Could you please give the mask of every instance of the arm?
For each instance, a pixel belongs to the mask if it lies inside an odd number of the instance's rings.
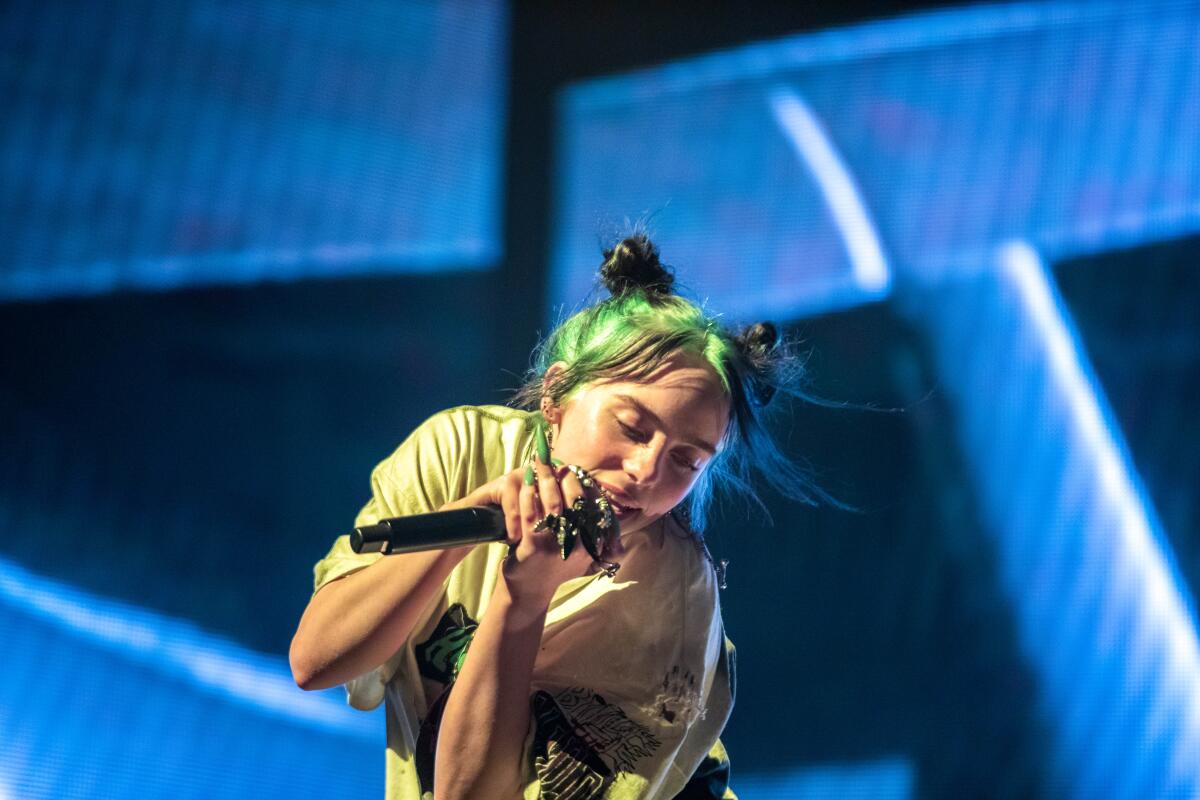
[[[530,692],[531,678],[546,616],[546,608],[526,608],[515,602],[501,581],[492,597],[491,602],[481,621],[446,707],[438,738],[435,777],[437,798],[519,798],[523,780],[521,756],[530,718]]]
[[[335,580],[321,588],[310,600],[303,614],[289,651],[289,661],[297,685],[306,690],[322,689],[341,684],[374,668],[388,659],[407,639],[420,613],[454,568],[471,549],[465,548],[387,556],[365,568]],[[444,509],[463,507],[460,502],[445,505]]]
[[[295,680],[304,689],[324,688],[342,683],[375,669],[386,661],[403,645],[423,610],[470,548],[389,556],[358,556],[350,551],[346,537],[341,537],[315,571],[318,590],[309,601],[291,644],[289,658]],[[468,419],[453,409],[433,416],[416,429],[397,450],[372,472],[372,497],[354,522],[358,526],[378,519],[462,507],[460,485],[449,477],[462,473],[456,467],[474,447]]]
[[[507,559],[454,686],[448,698],[437,741],[434,795],[440,799],[520,797],[524,778],[521,756],[530,720],[530,691],[532,674],[550,601],[561,582],[585,574],[592,560],[581,545],[576,547],[568,559],[562,560],[553,532],[534,530],[543,513],[558,513],[585,490],[567,470],[537,465],[537,487],[522,484],[519,470],[507,475],[507,482],[497,486],[493,502],[505,508],[510,542],[517,545]]]
[[[448,550],[384,556],[367,567],[326,584],[310,599],[291,644],[289,658],[295,680],[302,689],[320,689],[338,685],[379,666],[402,646],[427,603],[441,588],[452,570],[471,551],[471,546]],[[522,522],[519,506],[522,485],[520,469],[488,483],[463,498],[441,506],[440,511],[491,504],[503,507],[509,531],[520,530]],[[573,573],[558,578],[549,588],[542,580],[530,594],[534,606],[543,601],[542,615],[560,581],[583,573],[591,559],[570,560]],[[527,526],[532,529],[538,517],[532,515]],[[552,473],[546,468],[556,492],[558,488]],[[525,487],[530,499],[533,488]],[[547,572],[552,577],[562,569]],[[582,489],[571,475],[580,493]]]

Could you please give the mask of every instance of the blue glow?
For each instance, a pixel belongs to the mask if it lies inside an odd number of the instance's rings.
[[[798,317],[877,299],[882,282],[873,264],[886,260],[893,282],[936,282],[949,273],[985,268],[1001,241],[1026,240],[1051,260],[1200,230],[1200,61],[1200,5],[1195,2],[1012,4],[942,11],[756,44],[572,86],[563,93],[559,107],[560,163],[550,305],[572,302],[592,284],[598,240],[618,228],[610,220],[647,218],[665,255],[684,268],[680,279],[699,297],[721,297],[721,310],[738,319],[755,316]]]
[[[0,42],[13,65],[5,82],[5,124],[0,130],[0,298],[27,298],[362,274],[492,268],[501,256],[499,208],[505,119],[506,5],[498,0],[300,5],[276,2],[242,6],[209,0],[179,0],[155,4],[152,13],[124,4],[8,4]]]
[[[1147,13],[1160,8],[1187,10],[1194,2],[1142,2],[1133,10],[1129,4],[1109,2],[1017,2],[930,11],[892,19],[869,21],[856,25],[813,32],[711,53],[629,74],[580,83],[570,89],[574,100],[586,105],[624,107],[634,95],[643,100],[662,94],[691,91],[720,85],[732,80],[750,80],[769,78],[793,68],[827,67],[910,51],[921,51],[991,40],[999,37],[1026,34],[1095,23],[1103,24],[1129,17],[1133,11]]]
[[[1200,646],[1196,634],[1194,606],[1173,563],[1165,536],[1136,474],[1111,413],[1103,407],[1103,394],[1082,354],[1064,308],[1051,287],[1038,255],[1027,245],[1014,242],[1001,250],[1001,273],[1012,284],[1023,315],[1041,345],[1054,390],[1068,410],[1070,428],[1064,432],[1068,445],[1080,448],[1079,480],[1094,486],[1090,518],[1080,519],[1080,536],[1090,537],[1108,571],[1080,570],[1080,581],[1094,582],[1101,591],[1096,628],[1087,635],[1097,649],[1091,660],[1099,673],[1083,706],[1092,707],[1087,726],[1069,731],[1065,749],[1083,762],[1076,773],[1092,779],[1080,786],[1079,797],[1113,791],[1111,780],[1126,771],[1116,765],[1128,742],[1166,742],[1168,786],[1179,782],[1190,787],[1189,794],[1200,793],[1200,768],[1194,757],[1200,742]],[[1109,661],[1119,632],[1113,629],[1117,619],[1133,634],[1124,644],[1124,659]],[[1140,796],[1146,788],[1127,781],[1119,784],[1129,797]],[[1135,704],[1126,693],[1128,687],[1145,687]],[[1068,696],[1058,699],[1065,706],[1081,702]],[[1105,696],[1119,700],[1105,712]],[[1162,719],[1168,708],[1174,717]],[[1077,667],[1055,664],[1054,669]]]
[[[915,796],[915,774],[912,763],[906,759],[893,757],[875,761],[843,764],[815,765],[768,774],[737,775],[734,785],[740,799],[771,798],[775,800],[907,800]]]
[[[922,322],[934,343],[945,385],[960,409],[960,431],[987,521],[996,537],[1000,573],[1015,609],[1024,651],[1041,679],[1043,702],[1056,734],[1051,762],[1056,794],[1081,798],[1191,797],[1200,794],[1200,765],[1194,759],[1200,722],[1200,655],[1192,601],[1173,563],[1172,554],[1066,312],[1036,252],[1027,243],[1009,243],[998,250],[997,267],[928,290]],[[998,369],[1000,360],[1020,368]]]
[[[782,90],[771,97],[772,108],[781,126],[793,143],[799,156],[808,164],[844,239],[855,281],[865,294],[885,294],[890,281],[888,269],[877,233],[852,178],[819,122],[801,98],[793,92]]]
[[[182,622],[83,593],[0,560],[0,635],[5,643],[5,665],[0,682],[0,726],[5,744],[0,759],[0,795],[29,800],[98,797],[311,798],[381,796],[383,719],[347,708],[341,690],[305,694],[293,685],[284,658],[253,653]]]
[[[33,574],[12,563],[0,560],[0,604],[105,648],[120,657],[190,681],[193,691],[209,693],[249,706],[256,712],[278,715],[291,722],[315,726],[321,730],[351,734],[373,740],[377,733],[377,720],[347,708],[341,689],[320,693],[302,692],[297,688],[284,659],[261,655],[199,630],[186,622],[167,618],[144,609],[101,598]]]
[[[1054,747],[1049,757],[1051,795],[1085,798],[1200,797],[1200,670],[1194,606],[1111,413],[1042,262],[1193,234],[1200,224],[1200,2],[1024,3],[956,9],[760,43],[569,87],[560,101],[560,158],[551,298],[555,305],[579,296],[593,280],[598,214],[648,216],[657,242],[685,285],[735,318],[798,318],[876,299],[884,294],[923,331],[937,358],[938,382],[956,403],[961,444],[997,547],[1002,581],[1013,604],[1025,653],[1037,675]]]

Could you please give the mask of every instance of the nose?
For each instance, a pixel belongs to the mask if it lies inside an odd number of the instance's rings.
[[[637,483],[644,485],[654,481],[660,469],[660,463],[664,450],[663,443],[655,440],[633,447],[624,460],[624,468],[628,475]]]

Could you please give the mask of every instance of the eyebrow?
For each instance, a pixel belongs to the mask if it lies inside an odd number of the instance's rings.
[[[623,402],[634,407],[641,413],[647,416],[660,428],[665,428],[662,419],[641,402],[632,396],[625,394],[615,394],[614,397]],[[710,457],[716,454],[716,446],[701,439],[683,439],[684,443],[692,446],[707,452]]]

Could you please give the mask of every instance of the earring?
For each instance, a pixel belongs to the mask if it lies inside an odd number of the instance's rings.
[[[548,449],[553,449],[553,436],[552,427],[549,421],[548,414],[551,404],[547,398],[543,398],[541,405],[541,412],[543,417],[546,421],[546,427],[545,431]]]

